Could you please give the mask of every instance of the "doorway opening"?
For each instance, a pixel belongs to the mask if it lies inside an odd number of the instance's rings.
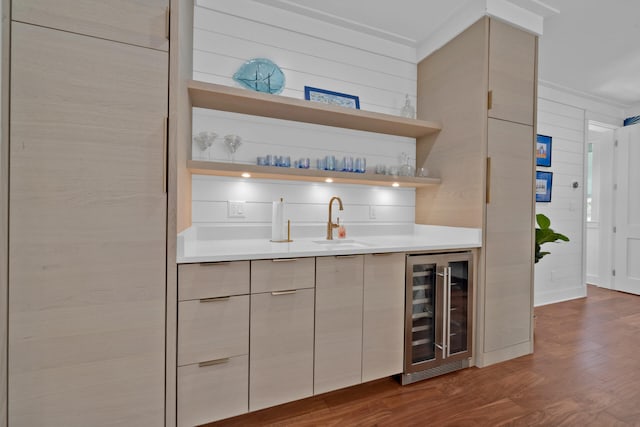
[[[611,256],[613,243],[612,229],[613,225],[613,184],[615,127],[589,120],[588,129],[588,136],[586,140],[586,234],[586,283],[612,289],[612,264],[613,260]]]

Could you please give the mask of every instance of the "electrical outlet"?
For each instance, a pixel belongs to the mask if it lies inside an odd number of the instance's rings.
[[[228,218],[246,218],[245,209],[245,201],[232,201],[228,200]]]
[[[376,219],[376,206],[374,205],[370,205],[369,208],[369,218],[372,219]]]

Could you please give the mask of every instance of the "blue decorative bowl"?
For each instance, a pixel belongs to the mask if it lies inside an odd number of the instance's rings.
[[[267,59],[261,58],[256,58],[248,61],[242,65],[232,78],[246,88],[254,91],[273,94],[277,94],[281,93],[285,85],[285,77],[281,69],[273,62]]]

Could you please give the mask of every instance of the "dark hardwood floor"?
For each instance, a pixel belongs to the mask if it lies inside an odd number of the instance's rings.
[[[640,426],[640,297],[589,286],[587,298],[540,307],[536,311],[535,354],[481,369],[471,368],[403,387],[390,378],[377,381],[229,419],[210,425],[235,426],[265,425],[276,426],[604,426]]]

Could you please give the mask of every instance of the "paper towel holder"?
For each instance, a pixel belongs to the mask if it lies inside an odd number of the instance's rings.
[[[270,242],[277,243],[289,243],[294,241],[291,238],[291,220],[287,220],[287,239],[283,240],[270,240]]]

